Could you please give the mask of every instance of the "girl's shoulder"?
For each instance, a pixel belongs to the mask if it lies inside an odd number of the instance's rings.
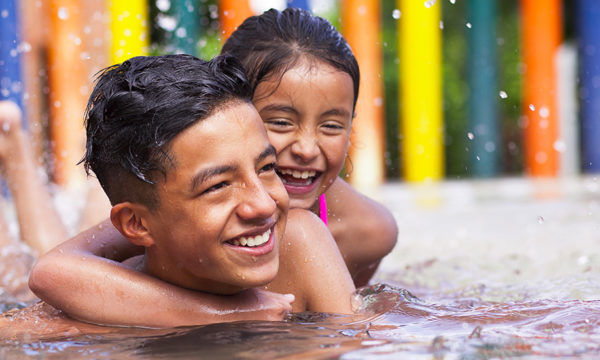
[[[394,242],[398,233],[396,221],[391,211],[382,204],[361,193],[343,180],[338,177],[326,192],[329,222],[329,228],[337,242],[348,237],[362,237],[367,236],[371,237],[374,234]]]

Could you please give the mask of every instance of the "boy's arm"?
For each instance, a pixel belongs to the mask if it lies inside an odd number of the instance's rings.
[[[105,222],[88,230],[65,242],[39,258],[31,273],[29,284],[33,292],[46,302],[77,319],[89,322],[104,324],[161,327],[179,326],[243,320],[281,320],[291,308],[292,296],[277,294],[257,289],[251,289],[233,296],[220,296],[197,292],[175,286],[134,270],[118,262],[137,254],[141,253],[140,249],[132,245],[122,237],[109,221]]]
[[[351,303],[351,296],[355,289],[352,279],[338,249],[336,244],[327,228],[319,218],[311,212],[301,209],[289,209],[288,222],[281,247],[280,273],[272,290],[277,291],[293,292],[298,300],[292,304],[295,311],[305,311],[328,312],[347,314],[353,313]],[[293,289],[289,290],[290,285]]]

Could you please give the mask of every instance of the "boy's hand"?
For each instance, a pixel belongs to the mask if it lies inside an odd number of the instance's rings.
[[[282,321],[287,314],[292,311],[292,304],[295,299],[294,295],[290,294],[280,294],[257,288],[252,288],[234,296],[236,303],[234,316],[239,320],[252,320],[275,321]]]

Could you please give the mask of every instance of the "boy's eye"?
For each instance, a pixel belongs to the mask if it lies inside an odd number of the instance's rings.
[[[261,173],[273,171],[276,169],[276,164],[277,163],[273,162],[262,167],[260,170]]]
[[[229,184],[225,182],[221,182],[219,183],[214,185],[203,191],[202,194],[207,194],[218,190],[228,185]]]

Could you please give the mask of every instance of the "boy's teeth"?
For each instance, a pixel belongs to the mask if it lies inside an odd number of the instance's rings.
[[[271,228],[264,233],[260,235],[253,236],[247,237],[242,237],[238,239],[232,241],[233,245],[240,246],[254,247],[262,245],[268,241],[270,237],[271,232]]]

